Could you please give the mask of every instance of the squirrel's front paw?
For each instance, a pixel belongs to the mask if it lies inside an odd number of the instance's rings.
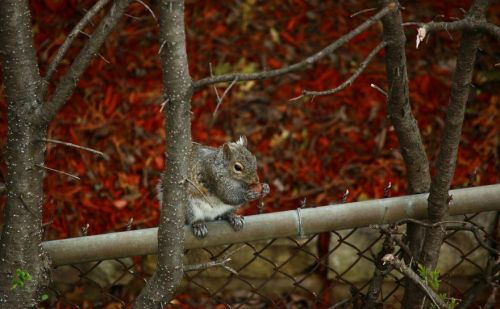
[[[244,217],[239,215],[233,214],[232,214],[228,216],[227,219],[234,231],[238,231],[242,230],[244,223]]]
[[[262,189],[261,193],[262,197],[263,197],[269,194],[270,192],[270,187],[267,183],[263,183],[262,185]]]
[[[196,237],[201,239],[202,238],[206,237],[208,233],[208,230],[204,221],[197,221],[193,223],[192,222],[192,226],[193,232]]]
[[[247,190],[245,196],[247,201],[252,201],[256,199],[260,196],[260,192],[258,192],[251,190]]]

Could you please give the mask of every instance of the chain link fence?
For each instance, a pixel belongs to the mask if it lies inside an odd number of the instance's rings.
[[[404,225],[393,226],[389,237],[379,226],[375,226],[327,232],[301,237],[270,238],[265,240],[185,250],[185,276],[176,296],[167,307],[172,308],[365,308],[369,295],[368,291],[373,283],[377,256],[388,237],[392,243],[392,253],[401,256],[403,251],[395,240],[404,240]],[[453,228],[447,231],[438,266],[440,293],[450,301],[452,297],[462,301],[470,301],[470,308],[478,308],[494,299],[498,279],[491,278],[497,261],[498,229],[498,212],[486,212],[472,215],[453,216],[454,226],[470,227],[466,229]],[[52,275],[52,284],[48,291],[49,298],[42,305],[53,308],[130,308],[133,301],[155,269],[156,255],[149,255],[62,266],[55,268]],[[380,291],[372,301],[376,308],[400,308],[404,290],[403,276],[398,270],[388,268],[384,273]],[[481,290],[477,288],[486,282]],[[467,224],[455,224],[463,221]]]

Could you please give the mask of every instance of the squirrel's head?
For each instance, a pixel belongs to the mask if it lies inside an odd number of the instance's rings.
[[[256,158],[247,148],[247,137],[241,136],[238,141],[226,143],[222,146],[223,157],[226,168],[229,173],[233,178],[249,185],[259,183],[259,179],[257,173],[257,167]]]

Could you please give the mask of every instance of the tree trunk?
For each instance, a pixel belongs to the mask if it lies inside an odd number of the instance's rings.
[[[464,118],[466,104],[468,99],[477,51],[481,34],[477,31],[465,30],[462,35],[462,39],[454,73],[452,86],[439,153],[436,163],[437,172],[432,180],[428,202],[428,215],[430,223],[441,222],[448,213],[449,191],[455,170],[458,150]],[[427,269],[432,270],[436,268],[445,231],[439,226],[434,228],[429,228],[426,232],[424,243],[419,260]],[[466,17],[478,21],[485,20],[485,13],[489,5],[489,0],[476,0],[473,4]],[[423,292],[416,291],[415,299],[420,301],[412,304],[412,308],[422,308],[423,298]]]
[[[32,34],[30,13],[28,1],[0,1],[0,55],[3,67],[3,83],[5,87],[8,107],[8,127],[6,151],[7,177],[7,203],[5,213],[5,223],[0,242],[0,308],[28,308],[35,307],[49,281],[50,261],[41,248],[42,236],[42,212],[44,196],[43,191],[45,138],[48,124],[72,93],[79,78],[102,45],[106,37],[123,14],[131,0],[117,0],[71,66],[70,70],[56,87],[55,95],[50,102],[43,104],[42,92],[43,84],[39,72]],[[22,272],[25,276],[21,283],[14,285],[15,280],[19,280],[17,272]]]
[[[387,15],[382,19],[383,27],[383,37],[387,44],[385,57],[386,61],[387,79],[389,87],[388,92],[388,116],[395,129],[407,171],[408,193],[413,194],[423,193],[429,191],[431,179],[429,169],[429,163],[421,137],[417,122],[412,113],[409,98],[409,90],[406,61],[405,47],[406,39],[402,23],[401,12],[397,10]],[[407,265],[419,255],[424,237],[424,229],[417,225],[410,223],[407,227],[408,242],[412,256],[404,256]],[[412,282],[406,280],[403,304],[413,300],[407,300],[417,288]],[[385,5],[393,1],[387,0],[382,0],[380,4]]]
[[[160,44],[162,48],[161,56],[166,102],[165,110],[167,138],[166,154],[167,158],[167,169],[162,178],[163,192],[162,206],[158,236],[159,253],[157,270],[137,299],[134,308],[158,308],[168,303],[174,295],[175,291],[183,276],[184,232],[184,211],[187,200],[187,183],[188,160],[191,149],[190,104],[193,89],[188,67],[184,27],[184,1],[160,1]]]
[[[3,67],[3,79],[8,105],[8,127],[6,151],[7,177],[7,198],[5,223],[0,243],[0,308],[30,308],[36,305],[44,288],[48,283],[48,260],[41,247],[42,235],[42,215],[43,193],[42,182],[45,171],[36,165],[43,165],[45,144],[39,140],[45,138],[46,126],[33,124],[31,120],[32,112],[41,104],[40,91],[41,84],[31,30],[31,18],[27,1],[0,1],[0,51]],[[13,289],[13,282],[17,269],[27,273],[32,277],[24,286],[18,285]]]

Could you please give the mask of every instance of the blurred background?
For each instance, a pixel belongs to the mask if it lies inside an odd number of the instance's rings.
[[[216,146],[245,134],[250,148],[258,157],[260,178],[271,185],[271,194],[266,198],[263,211],[272,212],[295,208],[304,203],[309,207],[338,203],[349,189],[348,201],[382,198],[386,185],[392,184],[391,196],[404,195],[406,191],[405,171],[395,134],[386,116],[385,96],[370,87],[371,82],[387,90],[382,51],[352,86],[335,95],[289,101],[303,90],[322,90],[334,88],[347,79],[381,39],[381,24],[376,24],[328,57],[305,71],[265,81],[237,83],[225,97],[217,115],[213,115],[217,102],[214,87],[206,87],[194,93],[192,103],[192,135],[195,142]],[[158,23],[143,5],[134,1],[125,16],[108,38],[101,51],[81,78],[77,90],[49,127],[49,137],[93,148],[107,154],[104,159],[76,149],[48,144],[46,166],[79,175],[79,181],[49,171],[45,180],[46,197],[44,213],[46,240],[78,236],[88,223],[88,235],[156,226],[159,214],[155,188],[164,165],[164,120],[160,108],[162,101],[162,80],[158,54]],[[190,72],[194,80],[209,76],[211,66],[214,75],[232,72],[251,72],[282,67],[304,59],[349,31],[374,14],[370,12],[350,17],[354,13],[373,6],[372,1],[242,1],[186,1],[186,30]],[[453,187],[493,184],[499,181],[499,153],[498,118],[500,87],[500,46],[494,39],[484,38],[473,79],[474,85],[467,110]],[[412,105],[431,163],[436,157],[447,104],[459,37],[458,33],[435,33],[419,49],[415,49],[415,27],[407,27],[407,53]],[[33,31],[42,75],[66,36],[95,1],[83,0],[31,0]],[[404,21],[452,20],[463,17],[462,8],[467,9],[472,1],[423,1],[402,1]],[[2,156],[6,139],[6,106],[3,86],[0,90],[0,146]],[[63,74],[87,39],[82,33],[72,46],[55,78]],[[489,21],[499,25],[500,7],[497,2],[489,11]],[[244,215],[259,213],[257,205],[253,204],[243,210]],[[2,157],[0,179],[5,179],[6,171]],[[217,85],[220,95],[229,84]],[[89,25],[84,31],[91,34],[95,25]],[[0,207],[6,202],[2,196]]]

